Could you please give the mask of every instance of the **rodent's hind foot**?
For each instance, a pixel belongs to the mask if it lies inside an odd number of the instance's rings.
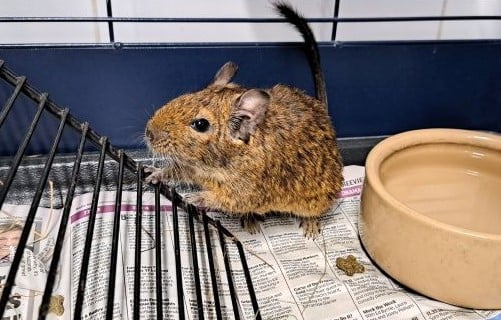
[[[241,220],[241,224],[244,230],[245,230],[251,234],[255,234],[260,232],[260,221],[264,220],[262,216],[255,214],[247,214],[243,216],[242,216],[240,220]]]
[[[166,177],[163,169],[148,165],[143,167],[144,172],[148,174],[149,172],[149,175],[145,178],[145,182],[149,183],[156,184],[166,181]]]
[[[306,238],[314,240],[316,239],[320,232],[320,222],[318,218],[316,217],[300,217],[300,222],[299,226],[303,229],[303,234]]]

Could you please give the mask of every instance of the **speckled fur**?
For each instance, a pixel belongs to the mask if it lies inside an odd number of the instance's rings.
[[[331,208],[342,185],[342,164],[336,141],[336,137],[325,104],[298,89],[280,84],[264,90],[270,97],[264,120],[258,124],[247,142],[235,138],[231,135],[230,120],[236,99],[249,90],[234,83],[227,81],[216,81],[203,90],[180,96],[158,110],[147,124],[147,142],[150,149],[156,153],[171,159],[174,164],[167,168],[163,168],[161,180],[168,179],[179,180],[197,185],[203,190],[187,196],[188,201],[217,210],[245,217],[252,214],[263,215],[270,212],[291,214],[303,218],[305,234],[314,237],[318,231],[316,219]],[[209,131],[201,133],[190,127],[193,119],[206,118],[211,124]]]
[[[248,89],[233,85],[222,87],[212,87],[179,97],[157,111],[148,124],[149,128],[157,138],[150,142],[151,150],[174,160],[176,164],[168,176],[198,185],[202,188],[203,205],[215,209],[240,215],[253,213],[262,215],[271,211],[289,213],[302,217],[319,217],[331,207],[342,185],[342,163],[336,143],[334,131],[324,105],[300,90],[283,85],[277,85],[265,91],[272,97],[265,119],[251,137],[247,144],[230,136],[228,125],[233,101]],[[212,126],[209,133],[198,133],[190,127],[191,121],[202,116],[210,121]]]

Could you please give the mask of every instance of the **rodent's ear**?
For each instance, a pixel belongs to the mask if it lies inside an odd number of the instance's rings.
[[[269,94],[262,90],[256,89],[250,89],[238,97],[234,102],[229,122],[230,132],[233,138],[243,140],[246,144],[249,140],[251,135],[254,133],[256,126],[260,124],[264,119],[269,105],[270,99]]]
[[[215,86],[219,86],[223,87],[227,85],[232,79],[236,73],[238,69],[238,66],[234,63],[230,61],[224,64],[219,70],[216,74],[213,81],[211,85]]]

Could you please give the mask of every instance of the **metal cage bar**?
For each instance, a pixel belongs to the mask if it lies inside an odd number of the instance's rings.
[[[337,19],[339,15],[339,9],[341,0],[335,0],[334,9],[333,18]],[[331,41],[335,41],[336,40],[337,32],[337,28],[338,22],[336,21],[334,22],[333,23],[333,27],[331,37]]]
[[[111,254],[110,265],[110,274],[108,284],[108,291],[107,304],[106,319],[111,320],[113,317],[113,308],[115,292],[116,272],[117,266],[118,246],[120,223],[120,218],[122,203],[123,182],[124,178],[124,163],[125,159],[123,151],[119,151],[120,158],[119,162],[119,166],[117,186],[117,190],[115,202],[115,206],[113,226]]]
[[[206,246],[206,251],[208,259],[212,287],[212,291],[214,298],[214,305],[216,313],[216,317],[218,320],[222,320],[221,306],[220,305],[216,274],[215,269],[213,256],[212,245],[210,234],[210,231],[208,225],[208,218],[206,212],[202,211],[203,226]]]
[[[103,181],[106,160],[108,157],[118,164],[118,169],[111,250],[106,317],[112,319],[115,290],[116,276],[117,245],[119,230],[118,223],[121,209],[124,174],[126,170],[136,175],[137,194],[136,213],[136,239],[133,312],[135,320],[140,317],[139,303],[141,274],[141,241],[142,199],[144,173],[142,165],[136,162],[121,150],[114,149],[106,137],[101,136],[91,129],[87,123],[80,122],[70,114],[68,109],[62,109],[44,93],[40,93],[27,82],[25,77],[19,77],[5,67],[4,63],[0,59],[0,77],[14,88],[14,93],[10,95],[1,112],[5,120],[15,106],[17,97],[22,94],[38,105],[36,112],[18,149],[11,162],[11,166],[0,192],[0,204],[3,204],[24,158],[26,147],[30,142],[40,121],[42,115],[46,114],[59,120],[59,125],[48,154],[28,215],[0,301],[0,316],[4,313],[33,223],[34,219],[65,129],[73,129],[79,137],[69,184],[65,198],[55,246],[55,250],[48,273],[46,285],[38,312],[38,319],[45,319],[48,312],[53,286],[61,256],[65,234],[69,221],[70,210],[79,180],[82,174],[81,165],[86,150],[87,142],[98,148],[97,171],[93,175],[95,182],[92,193],[92,200],[86,233],[75,303],[73,307],[73,319],[81,319],[82,310],[89,273],[89,259],[91,254],[99,197]],[[177,281],[178,310],[180,319],[185,319],[184,294],[182,282],[182,263],[180,255],[180,242],[178,208],[187,212],[190,231],[191,250],[194,270],[198,270],[197,244],[195,234],[195,220],[203,225],[205,236],[201,241],[205,239],[207,247],[205,252],[208,256],[213,292],[217,301],[213,303],[218,309],[216,313],[218,319],[222,318],[216,272],[212,258],[209,226],[216,228],[220,244],[227,245],[224,238],[229,237],[233,243],[239,243],[228,230],[223,227],[220,222],[209,217],[195,207],[187,204],[175,190],[159,184],[155,188],[155,234],[157,267],[157,316],[162,319],[163,313],[161,278],[161,220],[160,193],[172,201],[172,207],[174,231],[174,253]],[[202,300],[200,275],[195,271],[196,285],[197,312],[200,319],[205,318]],[[231,263],[226,254],[226,250],[223,246],[225,265],[224,273],[231,284],[230,291],[236,295],[236,291],[232,280]],[[233,309],[237,319],[241,317],[236,297],[232,296]],[[243,269],[248,270],[244,254],[240,258]],[[253,291],[249,291],[251,301],[257,301]]]
[[[155,17],[0,17],[0,22],[13,23],[18,23],[22,22],[26,23],[63,22],[97,22],[120,23],[283,23],[287,21],[282,18],[177,18]],[[441,21],[466,21],[501,20],[501,15],[456,15],[454,16],[404,16],[382,17],[344,17],[322,18],[305,18],[308,23],[368,23],[391,22],[408,22]]]
[[[245,253],[242,245],[240,241],[235,243],[236,244],[240,258],[242,262],[242,266],[243,268],[244,274],[250,295],[251,302],[254,312],[255,319],[260,319],[261,317],[259,310],[258,303],[255,294],[254,288],[251,279],[250,273],[245,257]]]
[[[162,244],[161,239],[161,227],[162,217],[160,203],[160,185],[156,185],[155,188],[155,262],[156,284],[156,310],[158,319],[163,319],[163,297],[161,283],[162,285],[162,260],[161,255],[162,251],[161,248]]]
[[[42,299],[41,306],[39,312],[39,319],[41,320],[45,319],[49,309],[50,298],[52,292],[61,255],[67,225],[69,220],[70,210],[77,185],[77,181],[80,170],[88,128],[88,123],[83,123],[82,128],[81,139],[77,151],[75,163],[72,170],[70,185],[63,209],[62,216],[54,249],[54,255],[51,262],[46,285]]]
[[[0,114],[0,126],[2,126],[14,103],[14,102],[17,98],[27,78],[23,77],[18,77],[20,78],[16,78],[16,85],[15,89],[12,94],[6,102]],[[1,65],[0,63],[0,67],[1,69]],[[3,60],[2,63],[3,65]]]
[[[61,113],[59,127],[46,161],[44,167],[41,177],[35,191],[28,215],[25,222],[14,257],[0,299],[0,314],[4,313],[12,288],[13,288],[16,275],[19,268],[24,251],[39,204],[48,179],[52,164],[56,154],[58,145],[61,139],[66,122],[67,117],[69,112],[68,109],[63,109]],[[11,168],[11,172],[16,170],[15,168]]]
[[[178,307],[178,311],[179,319],[185,319],[183,286],[181,264],[180,250],[179,227],[178,210],[179,200],[175,193],[173,188],[171,194],[172,200],[172,205],[174,237],[174,249],[176,272],[176,283],[177,287]]]
[[[142,195],[143,187],[142,183],[143,175],[142,165],[138,162],[136,181],[137,179],[136,202],[136,217],[135,221],[136,225],[135,240],[135,261],[134,265],[135,271],[134,275],[133,312],[133,319],[140,319],[140,310],[139,306],[140,302],[141,270],[141,238],[142,232],[141,228],[142,222]]]
[[[224,236],[222,226],[218,220],[216,223],[219,237],[220,245],[222,249],[224,259],[224,263],[226,271],[227,279],[229,287],[230,295],[233,309],[233,313],[234,319],[238,320],[240,319],[240,315],[238,307],[238,304],[236,300],[236,292],[233,280],[231,276],[231,271],[230,262],[227,250]]]
[[[113,22],[108,22],[109,41],[112,42],[116,41],[115,40],[114,33]],[[107,16],[111,18],[112,16],[113,18],[112,9],[112,1],[110,0],[106,0],[106,4]]]
[[[84,301],[84,295],[86,287],[88,269],[91,251],[91,244],[93,239],[95,220],[96,220],[98,201],[103,175],[104,163],[106,156],[106,150],[108,145],[108,141],[106,137],[101,138],[101,149],[98,163],[98,167],[96,177],[96,182],[93,193],[92,201],[88,223],[82,260],[76,300],[74,308],[74,320],[81,319],[82,308]]]
[[[195,214],[193,206],[189,206],[188,217],[190,237],[192,260],[194,272],[194,277],[195,289],[197,304],[198,317],[202,320],[204,319],[203,307],[202,294],[201,292],[200,277],[198,260],[197,249],[197,244],[196,240],[194,223],[193,219]]]
[[[33,136],[35,129],[38,124],[43,111],[45,108],[47,100],[47,95],[43,94],[41,98],[38,109],[29,128],[20,145],[16,154],[13,159],[10,170],[3,184],[4,186],[0,193],[0,205],[4,202],[8,192],[16,174],[23,157],[30,142]],[[10,105],[5,107],[10,109]]]

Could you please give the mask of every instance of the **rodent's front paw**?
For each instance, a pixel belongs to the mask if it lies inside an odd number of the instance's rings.
[[[188,203],[193,205],[197,207],[201,207],[205,208],[207,203],[205,195],[205,192],[191,192],[193,193],[188,193],[183,196],[183,200],[184,200]]]
[[[307,218],[305,217],[301,217],[300,220],[300,226],[303,230],[303,233],[306,238],[314,240],[316,239],[320,232],[320,224],[319,220],[315,217],[311,217]]]
[[[151,173],[144,180],[148,183],[157,184],[162,182],[166,180],[165,174],[163,169],[152,166],[145,166],[144,168],[144,172],[147,173]]]

